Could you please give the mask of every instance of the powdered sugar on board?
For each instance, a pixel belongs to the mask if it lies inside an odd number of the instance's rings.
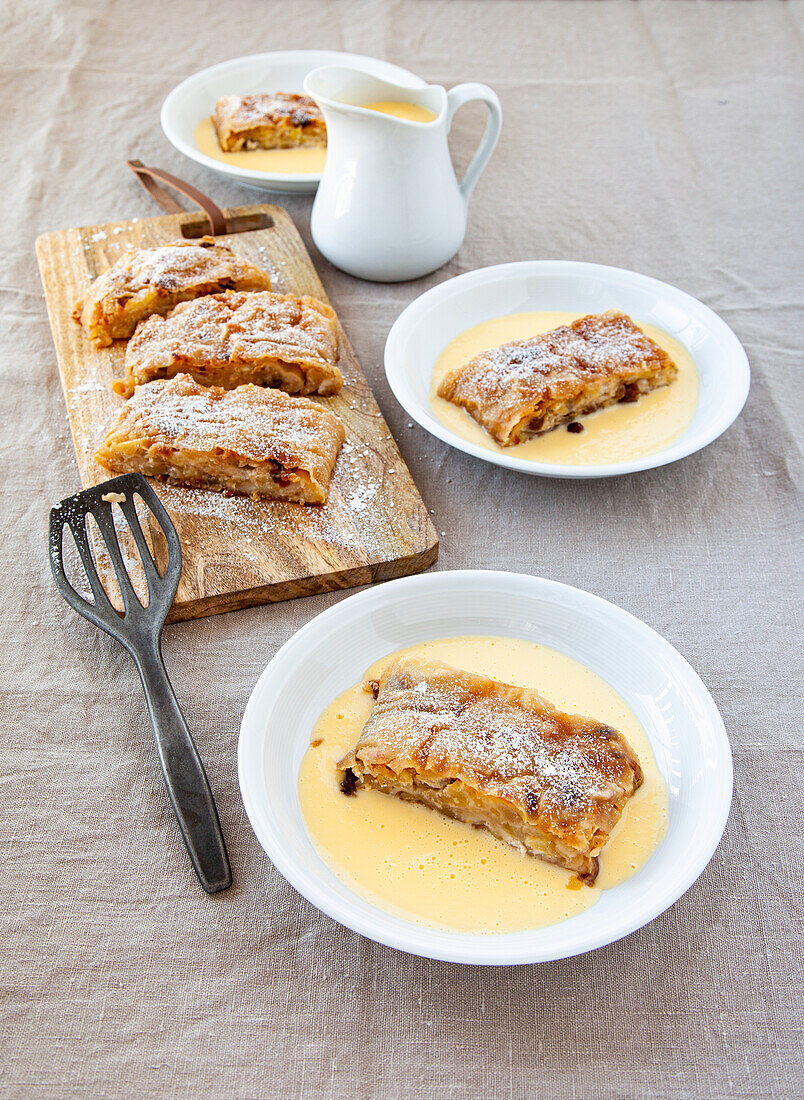
[[[351,494],[345,498],[351,510],[355,512],[362,512],[371,505],[371,502],[375,499],[377,491],[379,487],[377,484],[366,483],[357,486]]]

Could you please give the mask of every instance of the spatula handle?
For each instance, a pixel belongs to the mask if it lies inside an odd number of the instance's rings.
[[[168,792],[190,857],[203,888],[210,894],[224,890],[232,883],[231,870],[216,807],[204,770],[172,688],[157,644],[139,653],[136,658],[146,697]]]

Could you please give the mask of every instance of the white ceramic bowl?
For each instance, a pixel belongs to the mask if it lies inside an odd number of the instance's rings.
[[[716,706],[696,673],[670,644],[629,613],[589,593],[548,580],[504,572],[458,571],[427,574],[391,581],[345,599],[307,623],[278,652],[259,679],[246,708],[241,727],[238,762],[241,791],[252,828],[276,867],[301,894],[336,921],[378,942],[422,956],[473,964],[508,965],[552,960],[592,950],[631,933],[671,906],[698,878],[718,845],[728,816],[732,790],[732,763],[728,740]],[[429,928],[384,912],[353,892],[323,861],[306,831],[297,793],[297,773],[318,716],[339,693],[358,681],[375,660],[397,649],[433,638],[477,634],[512,636],[537,642],[568,654],[600,675],[623,697],[645,727],[669,792],[669,829],[656,851],[631,879],[605,892],[593,907],[557,925],[513,934],[467,934]]]
[[[390,331],[385,347],[385,369],[391,389],[408,414],[430,433],[462,451],[489,462],[530,474],[568,478],[591,478],[618,475],[661,466],[687,456],[716,439],[734,421],[745,403],[751,379],[746,354],[735,334],[712,310],[681,290],[636,272],[596,264],[568,261],[525,261],[482,268],[446,281],[421,295],[402,312]],[[596,313],[617,307],[639,321],[664,329],[689,351],[699,371],[699,397],[693,420],[681,437],[661,451],[629,461],[602,465],[563,465],[536,462],[497,453],[460,437],[439,421],[430,410],[429,396],[433,366],[444,347],[465,330],[484,321],[508,314],[541,310]]]
[[[222,175],[259,190],[289,193],[314,193],[320,181],[321,173],[309,173],[293,175],[263,172],[227,164],[202,154],[195,144],[194,131],[200,120],[213,112],[216,101],[222,95],[282,91],[304,94],[303,82],[309,72],[323,65],[339,65],[353,68],[415,88],[424,87],[426,83],[411,72],[381,60],[357,54],[322,50],[293,50],[252,55],[230,60],[196,73],[174,88],[164,101],[161,113],[161,127],[171,144],[187,157]]]

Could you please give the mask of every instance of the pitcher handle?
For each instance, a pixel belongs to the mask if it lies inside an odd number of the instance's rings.
[[[468,200],[496,145],[500,134],[502,123],[502,110],[498,96],[491,88],[481,83],[473,83],[458,84],[447,92],[447,117],[448,129],[457,110],[467,102],[479,100],[485,103],[489,112],[487,124],[479,145],[459,185],[464,201]]]

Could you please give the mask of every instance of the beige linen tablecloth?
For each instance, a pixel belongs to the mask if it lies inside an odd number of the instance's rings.
[[[568,1098],[778,1098],[802,1095],[802,743],[799,695],[801,424],[801,5],[779,3],[265,2],[230,1],[5,3],[2,13],[4,159],[2,249],[3,659],[0,1097],[107,1097]],[[159,103],[176,83],[199,68],[244,53],[297,47],[337,48],[385,57],[441,84],[485,80],[499,92],[505,114],[504,136],[472,200],[467,241],[450,265],[418,283],[380,286],[353,280],[313,257],[442,536],[440,568],[494,567],[548,576],[610,598],[660,631],[691,661],[722,710],[734,750],[737,788],[725,838],[701,879],[668,912],[625,940],[585,956],[535,967],[482,969],[421,960],[361,939],[320,914],[286,884],[260,849],[246,820],[235,776],[239,719],[256,678],[279,645],[312,616],[347,595],[310,598],[170,627],[164,640],[167,665],[215,787],[236,883],[221,897],[203,896],[191,874],[168,804],[138,683],[127,655],[68,609],[52,588],[46,557],[46,511],[79,484],[33,248],[36,234],[47,230],[159,213],[122,164],[130,155],[185,176],[226,205],[254,201],[254,193],[225,183],[173,152],[158,127]],[[387,387],[381,364],[385,335],[400,310],[429,285],[479,266],[528,258],[571,258],[629,267],[676,284],[716,309],[744,342],[754,371],[751,394],[740,420],[713,446],[671,467],[617,480],[565,482],[519,476],[464,456],[411,426]],[[483,121],[478,107],[457,119],[453,145],[465,164]],[[310,198],[281,198],[309,242]]]

